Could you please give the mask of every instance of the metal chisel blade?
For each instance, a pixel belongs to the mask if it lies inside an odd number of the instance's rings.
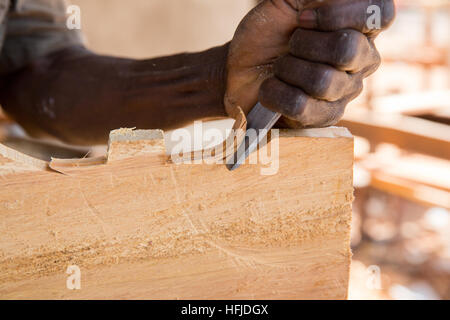
[[[260,103],[258,102],[248,115],[247,118],[247,131],[251,129],[255,129],[257,134],[255,135],[246,135],[242,143],[239,147],[233,158],[234,163],[227,164],[227,168],[231,171],[235,170],[242,165],[252,152],[256,150],[259,144],[264,137],[259,130],[267,129],[266,134],[273,127],[280,118],[281,114],[272,111],[266,108]]]

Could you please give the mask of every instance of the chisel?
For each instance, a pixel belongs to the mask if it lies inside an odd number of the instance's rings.
[[[258,102],[248,115],[247,120],[248,124],[247,131],[251,129],[256,130],[256,137],[253,135],[246,135],[243,142],[239,147],[232,160],[236,162],[230,163],[227,162],[227,168],[232,171],[238,168],[242,165],[252,152],[256,150],[259,144],[264,137],[273,127],[280,118],[281,114],[270,110],[266,108],[260,103]],[[331,0],[298,0],[298,4],[302,6],[298,15],[301,15],[302,10],[316,8],[331,2]],[[260,131],[260,130],[265,129],[267,130]]]
[[[233,160],[236,162],[227,164],[227,167],[231,172],[241,166],[252,152],[256,150],[259,144],[268,132],[276,123],[280,119],[281,115],[280,113],[274,112],[266,108],[260,103],[258,102],[248,115],[247,118],[247,131],[253,129],[256,131],[256,135],[246,135],[234,156]]]

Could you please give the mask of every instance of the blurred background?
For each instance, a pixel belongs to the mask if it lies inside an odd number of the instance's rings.
[[[450,0],[397,0],[397,18],[391,29],[380,36],[377,43],[383,57],[383,65],[377,73],[366,81],[364,94],[349,106],[345,117],[340,125],[348,127],[356,137],[355,156],[355,196],[352,244],[354,255],[351,274],[350,299],[450,299],[450,54]],[[99,53],[140,58],[146,58],[188,51],[198,51],[229,41],[242,17],[256,4],[257,0],[135,0],[125,2],[121,0],[73,0],[81,9],[82,28],[89,47]]]
[[[351,277],[350,299],[450,299],[450,84],[450,0],[403,0],[397,2],[397,18],[393,26],[379,37],[377,44],[383,57],[383,63],[379,71],[366,81],[364,95],[349,106],[347,114],[341,124],[349,128],[356,137],[355,196],[352,243],[354,254]]]

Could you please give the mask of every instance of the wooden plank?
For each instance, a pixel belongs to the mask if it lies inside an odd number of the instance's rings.
[[[63,174],[42,168],[43,161],[32,162],[28,156],[18,155],[6,147],[0,148],[0,270],[0,298],[75,299],[101,298],[154,299],[345,299],[347,294],[351,253],[350,245],[351,206],[353,198],[352,174],[353,158],[353,139],[346,129],[332,128],[281,132],[279,140],[280,166],[277,175],[265,176],[260,174],[261,165],[246,165],[234,172],[229,172],[224,165],[168,164],[162,132],[154,131],[135,139],[117,136],[110,144],[109,159],[84,159],[75,167],[63,162],[52,165]],[[69,265],[77,265],[81,270],[81,290],[67,290],[65,271]],[[127,156],[127,149],[132,151],[133,156]]]
[[[400,51],[398,48],[392,48],[391,52],[387,51],[383,54],[383,62],[388,63],[404,63],[412,65],[416,65],[429,68],[436,67],[444,67],[448,66],[448,62],[447,57],[450,49],[445,47],[428,46],[424,45],[419,46],[415,45],[416,46],[410,46]]]
[[[437,91],[433,90],[434,91],[425,91],[414,93],[398,94],[380,97],[373,99],[373,106],[372,110],[378,112],[388,115],[392,114],[400,114],[414,116],[438,110],[450,110],[450,90],[441,90]]]
[[[382,171],[376,171],[372,173],[371,180],[371,186],[381,191],[396,195],[417,203],[430,207],[438,207],[450,209],[450,192],[433,187],[428,186],[410,179],[405,179],[402,177],[387,174]]]
[[[387,143],[394,144],[403,149],[436,157],[450,160],[450,127],[445,125],[417,118],[399,115],[378,113],[364,110],[353,109],[348,111],[339,125],[347,127],[354,135],[363,137],[369,140],[371,144],[376,145],[382,143]]]
[[[440,109],[421,114],[417,114],[416,116],[425,120],[436,122],[450,126],[450,108],[446,109]]]
[[[366,171],[370,178],[369,184],[373,187],[385,192],[397,195],[425,206],[446,208],[450,209],[450,162],[442,159],[425,156],[418,154],[401,154],[401,150],[395,150],[395,146],[390,148],[385,147],[373,154],[368,155],[362,160],[357,163],[357,167]]]

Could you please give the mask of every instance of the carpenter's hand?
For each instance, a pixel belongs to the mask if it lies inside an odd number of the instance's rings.
[[[284,116],[280,124],[292,127],[321,127],[335,124],[343,115],[346,105],[361,93],[363,85],[363,79],[373,73],[380,65],[380,57],[373,42],[375,37],[392,23],[395,13],[393,0],[266,0],[249,13],[240,24],[230,46],[227,67],[227,91],[225,97],[225,104],[228,114],[233,116],[239,105],[247,114],[258,100],[269,109],[282,113]],[[367,21],[374,13],[367,8],[376,4],[380,9],[381,29],[372,29],[367,26]],[[304,6],[314,8],[303,11]]]

